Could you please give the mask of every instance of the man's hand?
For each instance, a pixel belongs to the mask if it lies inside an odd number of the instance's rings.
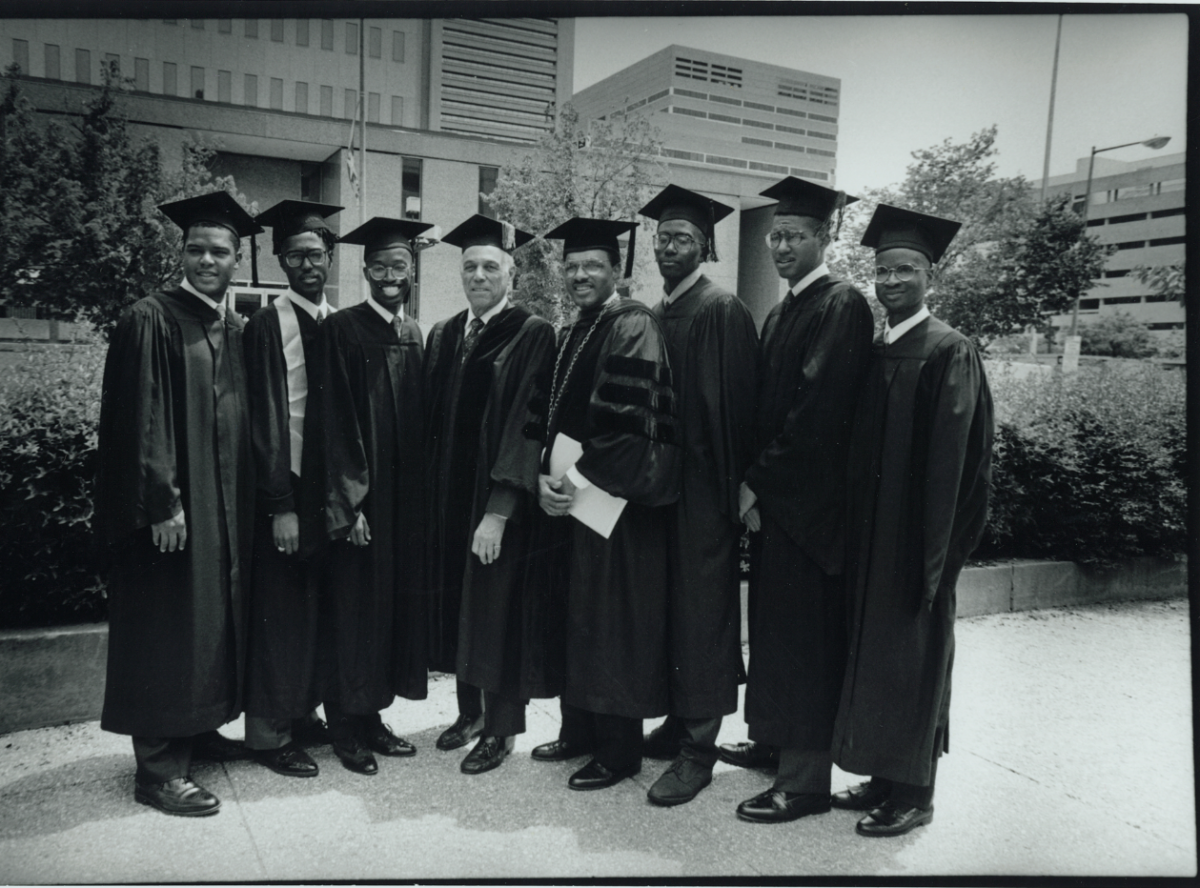
[[[296,512],[285,512],[273,516],[272,527],[274,542],[279,552],[290,555],[298,551],[299,537],[298,517]]]
[[[350,542],[356,546],[365,546],[370,542],[371,538],[368,522],[364,513],[360,513],[357,520],[350,533]]]
[[[758,532],[761,528],[761,520],[759,510],[757,506],[753,506],[742,515],[742,521],[751,532]]]
[[[742,482],[739,488],[739,503],[738,508],[739,520],[749,525],[746,518],[747,514],[755,505],[757,501],[757,497],[753,490],[748,486],[746,482]],[[755,527],[751,530],[756,530],[759,528]]]
[[[501,542],[507,519],[494,513],[485,513],[474,535],[471,550],[474,555],[478,556],[484,565],[490,564],[498,559],[501,548]]]
[[[566,515],[572,505],[575,487],[565,476],[557,481],[546,475],[539,474],[538,485],[539,504],[546,514],[557,517]]]
[[[182,508],[174,517],[151,525],[153,544],[157,546],[161,552],[172,552],[184,550],[187,537],[186,521],[184,512]]]

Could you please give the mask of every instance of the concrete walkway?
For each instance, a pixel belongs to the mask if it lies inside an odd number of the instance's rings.
[[[463,752],[440,753],[433,741],[454,716],[453,680],[441,675],[431,682],[428,701],[396,704],[386,718],[421,749],[413,760],[381,759],[380,774],[370,779],[345,771],[327,747],[313,751],[322,769],[316,780],[287,779],[249,762],[198,766],[192,775],[224,801],[219,815],[198,819],[167,817],[132,801],[133,761],[127,738],[102,733],[95,722],[0,735],[0,883],[393,880],[526,878],[808,876],[1056,875],[1188,876],[1196,874],[1188,604],[1178,600],[1003,614],[959,621],[951,754],[940,763],[935,822],[897,840],[868,840],[854,835],[855,813],[838,811],[776,827],[743,823],[733,815],[736,804],[768,786],[768,776],[718,764],[713,784],[689,805],[663,810],[648,803],[644,793],[665,765],[647,760],[641,775],[605,792],[567,791],[564,781],[584,760],[559,764],[536,763],[527,752],[557,734],[557,703],[535,700],[515,755],[496,771],[473,778],[457,772]],[[726,719],[721,741],[745,738],[741,715]],[[835,790],[857,780],[835,771]],[[223,731],[240,738],[240,722]]]

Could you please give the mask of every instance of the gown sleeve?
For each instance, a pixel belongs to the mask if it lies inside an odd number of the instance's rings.
[[[246,325],[244,336],[252,445],[257,473],[257,505],[261,512],[276,514],[296,511],[295,495],[292,488],[287,370],[284,362],[277,313],[264,309],[257,312]]]
[[[352,390],[347,362],[347,353],[352,345],[336,314],[325,325],[328,329],[321,338],[322,354],[322,371],[325,383],[321,388],[326,432],[327,495],[326,510],[326,529],[331,540],[346,538],[356,522],[369,488],[369,474],[361,424]]]

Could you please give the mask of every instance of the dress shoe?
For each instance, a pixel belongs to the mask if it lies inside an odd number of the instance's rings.
[[[331,744],[333,750],[340,760],[345,768],[354,772],[366,775],[375,775],[378,771],[378,764],[371,752],[356,737],[348,740],[334,740]]]
[[[888,799],[890,791],[871,781],[867,781],[833,794],[831,798],[832,807],[845,810],[870,811],[878,807]]]
[[[251,753],[242,743],[223,736],[216,729],[196,735],[193,739],[191,758],[199,761],[224,762],[248,758]]]
[[[187,777],[178,777],[163,783],[135,783],[135,800],[139,802],[156,808],[168,814],[183,816],[204,816],[218,813],[221,803],[215,796],[193,782]]]
[[[381,724],[370,729],[363,738],[363,742],[371,750],[382,755],[394,757],[407,757],[415,755],[417,751],[415,746],[404,738],[397,737],[387,726]]]
[[[589,754],[591,751],[590,747],[561,740],[555,740],[535,747],[531,753],[532,758],[541,761],[563,761]]]
[[[460,714],[454,723],[439,736],[436,742],[437,749],[448,751],[460,748],[479,736],[483,729],[484,721],[482,714],[475,718]]]
[[[763,823],[778,823],[792,821],[809,815],[826,813],[831,809],[830,798],[827,794],[804,793],[791,793],[770,789],[740,804],[737,809],[737,816],[747,821]]]
[[[310,747],[329,744],[331,740],[326,722],[318,718],[310,721],[305,721],[294,727],[292,731],[292,740],[301,747]]]
[[[888,799],[857,823],[856,832],[860,835],[871,837],[887,837],[903,835],[915,828],[931,822],[933,815],[933,806],[924,809],[910,806],[898,806]]]
[[[653,784],[647,794],[649,801],[660,806],[673,806],[692,801],[712,780],[712,769],[690,759],[680,756],[673,763]]]
[[[604,789],[612,786],[624,779],[635,775],[641,771],[640,762],[627,768],[612,771],[594,759],[569,778],[568,785],[570,789],[582,791]]]
[[[643,738],[642,757],[652,759],[670,761],[675,759],[680,755],[681,745],[675,726],[669,718]]]
[[[719,744],[718,749],[718,757],[723,761],[740,767],[773,770],[779,767],[779,748],[751,741],[746,742]]]
[[[482,736],[472,750],[463,760],[459,769],[465,774],[480,774],[498,767],[511,752],[514,738],[504,738],[492,736]]]
[[[261,764],[273,771],[284,776],[297,777],[316,777],[319,770],[317,763],[294,741],[277,749],[254,751],[254,758]]]

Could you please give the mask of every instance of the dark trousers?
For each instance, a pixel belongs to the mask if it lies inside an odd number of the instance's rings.
[[[484,712],[484,692],[479,688],[456,678],[456,693],[459,715],[475,720],[479,718]]]
[[[344,741],[355,737],[362,738],[370,731],[382,725],[381,713],[359,714],[346,713],[337,703],[326,701],[324,705],[330,737],[332,741]]]
[[[562,720],[559,740],[591,749],[594,759],[608,769],[614,771],[627,769],[640,764],[642,740],[642,719],[590,712],[565,703],[560,701]]]
[[[721,716],[710,718],[686,718],[670,715],[657,730],[665,732],[667,737],[680,745],[680,756],[710,769],[714,766],[718,758],[716,742],[723,720]]]
[[[132,744],[137,765],[136,776],[137,782],[145,784],[160,784],[176,778],[189,776],[193,737],[146,737],[132,736]]]
[[[483,701],[484,727],[483,734],[487,736],[510,737],[526,732],[525,714],[526,710],[526,701],[514,700],[489,691],[484,691],[482,695]]]
[[[831,752],[827,750],[811,750],[785,747],[780,750],[780,760],[777,775],[772,789],[784,792],[829,795],[831,790],[831,771],[832,765]]]
[[[315,710],[308,715],[297,718],[279,718],[246,715],[245,720],[245,746],[252,750],[272,750],[279,749],[292,742],[292,729],[300,729],[309,724],[320,720]]]

